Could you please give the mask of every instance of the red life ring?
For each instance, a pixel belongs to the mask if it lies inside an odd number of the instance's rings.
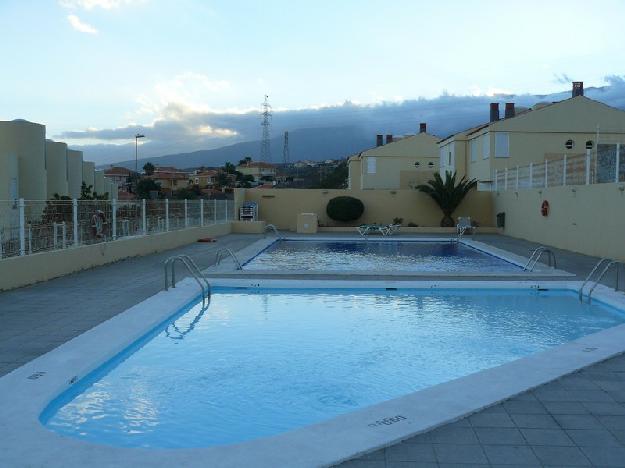
[[[550,207],[549,202],[546,200],[545,199],[542,203],[541,208],[541,215],[545,217],[549,215]]]

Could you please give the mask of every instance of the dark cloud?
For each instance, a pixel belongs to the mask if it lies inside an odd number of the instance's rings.
[[[382,133],[402,134],[417,132],[419,122],[428,122],[428,132],[444,136],[488,120],[490,102],[515,102],[518,106],[529,107],[539,102],[549,102],[561,100],[570,96],[570,88],[559,93],[539,95],[458,96],[446,94],[436,98],[408,100],[398,103],[384,103],[373,105],[358,105],[348,101],[341,105],[316,109],[291,110],[274,112],[272,123],[272,135],[279,135],[286,130],[292,131],[307,128],[354,127],[371,134]],[[142,156],[150,157],[215,148],[243,141],[251,141],[261,139],[260,112],[236,113],[217,113],[193,111],[181,105],[171,103],[162,111],[162,119],[149,126],[134,125],[122,128],[66,132],[56,138],[77,139],[97,139],[103,141],[117,142],[125,140],[132,144],[134,134],[138,132],[145,134],[148,139],[141,149]],[[609,85],[598,88],[587,88],[585,95],[619,108],[625,108],[625,79],[620,76],[607,76],[606,81]],[[99,163],[128,159],[131,146],[84,146],[86,157],[91,157]],[[570,83],[569,77],[563,74],[558,76]]]

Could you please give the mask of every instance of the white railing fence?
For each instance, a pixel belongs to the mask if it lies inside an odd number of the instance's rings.
[[[542,188],[573,185],[582,185],[625,182],[625,145],[618,144],[600,144],[594,154],[589,151],[585,154],[565,155],[561,158],[547,159],[539,163],[531,163],[525,166],[518,166],[494,171],[492,189],[497,192],[506,191],[516,191],[534,188]]]
[[[230,200],[135,200],[128,201],[112,200],[49,200],[41,201],[19,199],[15,200],[0,200],[0,259],[10,257],[27,255],[39,252],[69,248],[73,246],[107,242],[126,237],[139,236],[196,227],[200,227],[228,222],[235,219],[234,201]]]

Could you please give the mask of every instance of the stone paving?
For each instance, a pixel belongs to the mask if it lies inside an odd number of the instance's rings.
[[[386,468],[478,466],[625,466],[625,356],[620,356],[543,386],[457,422],[436,429],[387,448],[341,464],[342,468]],[[214,244],[194,244],[170,251],[126,260],[59,278],[40,284],[0,293],[0,377],[156,293],[163,287],[163,260],[171,255],[184,253],[194,257],[201,269],[213,265],[215,251],[221,247],[229,247],[236,251],[257,240],[262,236],[234,234],[222,237]],[[598,259],[554,248],[559,268],[584,277]],[[475,239],[526,257],[537,244],[503,236],[485,234]],[[609,273],[603,283],[614,286],[614,273]]]
[[[411,438],[400,443],[336,466],[343,468],[394,468],[467,466],[478,467],[598,466],[603,467],[625,467],[625,355],[621,355],[544,385],[463,419]]]

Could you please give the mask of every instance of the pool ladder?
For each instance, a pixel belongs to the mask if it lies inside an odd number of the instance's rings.
[[[557,268],[556,262],[556,258],[554,252],[550,249],[544,246],[540,246],[533,250],[527,262],[523,268],[524,271],[533,271],[536,265],[542,256],[545,252],[548,256],[548,266],[553,268]]]
[[[589,304],[591,301],[592,293],[607,272],[612,266],[616,266],[616,272],[615,291],[619,291],[619,277],[621,262],[620,262],[606,258],[601,258],[595,265],[584,281],[578,292],[580,302],[583,302],[584,293],[583,292],[585,287],[590,283],[591,285],[587,295]],[[602,267],[597,277],[593,281],[593,275]]]
[[[267,224],[265,227],[264,232],[266,232],[270,230],[277,236],[278,240],[282,239],[282,237],[279,232],[277,228],[274,224]]]
[[[175,265],[177,261],[181,262],[187,269],[191,275],[196,281],[200,287],[202,292],[202,306],[205,307],[210,303],[211,292],[211,288],[210,284],[197,265],[188,255],[178,255],[167,258],[164,263],[165,283],[165,291],[167,291],[169,287],[176,288]],[[171,268],[171,284],[169,280],[169,271]]]
[[[233,260],[236,266],[237,271],[238,270],[242,270],[242,266],[239,260],[232,250],[229,248],[222,248],[217,251],[215,255],[215,265],[219,265],[223,257],[226,255],[230,256]]]

